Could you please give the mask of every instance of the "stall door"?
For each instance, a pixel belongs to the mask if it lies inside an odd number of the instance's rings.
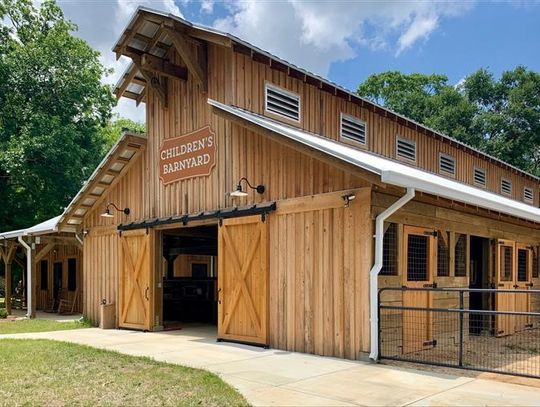
[[[404,226],[403,253],[404,258],[403,285],[409,288],[428,288],[433,286],[434,269],[437,263],[437,234],[435,230],[409,226]],[[403,310],[403,353],[409,353],[435,346],[432,335],[432,313],[426,311],[412,310]],[[428,291],[403,291],[403,307],[432,308],[432,293]]]
[[[221,339],[268,345],[267,333],[268,293],[268,270],[267,225],[262,220],[260,215],[240,218],[222,220],[222,224],[219,229],[218,248],[218,338]]]
[[[497,288],[501,290],[514,290],[515,286],[516,254],[515,256],[516,245],[514,241],[504,240],[498,240],[496,250],[496,280]],[[514,322],[515,316],[501,315],[496,315],[496,336],[508,335],[514,333]],[[498,311],[515,311],[515,294],[511,293],[495,293],[495,309]]]
[[[533,253],[531,247],[521,244],[516,244],[517,256],[516,290],[529,290],[532,286],[532,261]],[[522,293],[515,293],[515,312],[530,312],[530,295]],[[531,322],[527,316],[515,316],[515,331],[521,331],[531,326]]]
[[[150,235],[144,231],[124,232],[120,238],[120,264],[119,287],[119,327],[144,330],[150,330],[150,275],[151,269],[150,264]]]

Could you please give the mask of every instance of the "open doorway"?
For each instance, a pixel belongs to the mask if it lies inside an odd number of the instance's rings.
[[[489,270],[489,262],[490,244],[489,239],[476,236],[470,236],[470,276],[469,287],[477,289],[486,289],[491,288],[491,282]],[[470,315],[469,332],[472,335],[477,335],[488,334],[491,326],[489,315],[484,315],[474,313]],[[492,306],[491,301],[490,293],[476,292],[471,292],[469,299],[469,308],[472,310],[490,310]]]
[[[163,325],[165,330],[180,329],[187,326],[200,325],[217,326],[217,246],[218,233],[217,225],[188,227],[163,231],[163,256],[164,260],[163,279]]]

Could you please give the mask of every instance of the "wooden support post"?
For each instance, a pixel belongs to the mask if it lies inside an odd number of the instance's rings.
[[[12,264],[11,262],[9,263],[5,263],[5,307],[8,314],[11,314],[11,310],[12,288]]]

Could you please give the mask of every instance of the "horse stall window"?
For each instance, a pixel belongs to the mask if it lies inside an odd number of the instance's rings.
[[[48,290],[48,261],[43,259],[40,263],[40,289],[45,291]]]
[[[500,281],[512,281],[513,277],[513,271],[512,273],[513,265],[513,248],[509,246],[501,246],[500,267]]]
[[[532,278],[538,278],[539,276],[539,246],[534,246],[533,249],[532,271]]]
[[[428,263],[429,241],[428,236],[409,234],[408,237],[407,274],[407,281],[424,281],[428,280]]]
[[[397,250],[398,240],[397,236],[398,230],[398,225],[395,223],[390,223],[384,234],[383,241],[383,264],[379,275],[398,275],[397,260]]]
[[[68,290],[71,291],[76,291],[77,287],[77,260],[74,258],[69,258],[68,261]]]
[[[455,271],[454,275],[457,277],[466,277],[467,273],[466,260],[467,262],[467,235],[463,234],[456,234],[456,240],[454,252],[455,258]]]
[[[517,281],[522,282],[527,282],[529,279],[528,273],[529,265],[528,250],[518,249],[517,270]]]
[[[442,277],[449,276],[449,259],[448,236],[448,232],[438,231],[437,248],[437,276]]]

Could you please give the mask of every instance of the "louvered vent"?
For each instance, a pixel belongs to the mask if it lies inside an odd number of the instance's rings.
[[[510,180],[506,179],[501,179],[501,191],[503,194],[510,195],[512,194],[512,184]]]
[[[485,187],[486,185],[486,174],[485,170],[478,168],[474,168],[474,183],[480,186]]]
[[[266,111],[277,114],[296,121],[299,121],[300,117],[300,99],[298,95],[286,91],[266,83],[265,91],[266,97]]]
[[[523,198],[525,202],[533,203],[534,197],[533,193],[533,189],[528,187],[525,187],[524,190],[524,194]]]
[[[348,115],[342,114],[341,117],[341,137],[344,139],[354,141],[362,144],[366,144],[366,124],[361,120],[357,118]]]
[[[396,155],[399,157],[407,159],[407,160],[416,161],[416,145],[414,141],[406,139],[401,138],[397,137]]]
[[[445,154],[441,154],[439,158],[439,171],[444,174],[455,175],[455,159],[451,156]]]

